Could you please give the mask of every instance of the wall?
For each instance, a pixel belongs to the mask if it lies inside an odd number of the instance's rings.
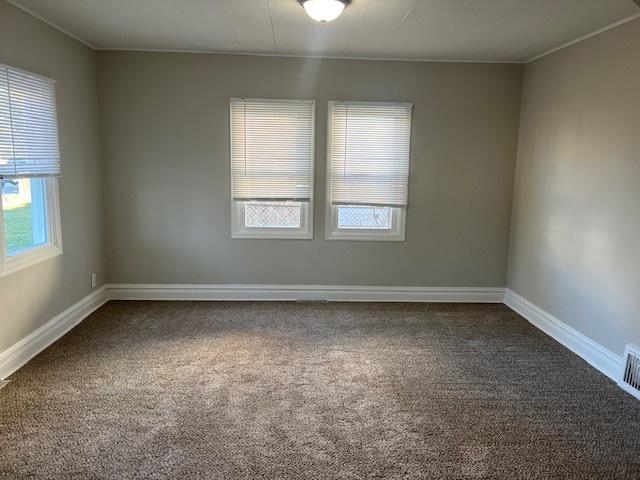
[[[520,65],[495,65],[360,61],[138,52],[102,52],[98,54],[102,152],[104,166],[109,283],[266,284],[302,284],[503,287],[505,283],[522,74]],[[229,98],[233,96],[316,99],[315,240],[232,240],[230,234],[229,139]],[[414,103],[411,175],[406,241],[402,243],[329,242],[324,239],[324,224],[327,100],[409,101]]]
[[[96,271],[100,284],[104,283],[105,277],[98,128],[95,52],[2,0],[0,4],[0,62],[38,73],[57,80],[57,92],[60,144],[63,173],[60,184],[63,248],[63,255],[0,279],[0,353],[91,292],[90,275]]]
[[[620,356],[628,342],[640,343],[640,91],[639,87],[640,73],[640,20],[635,20],[528,65],[525,74],[510,256],[508,287]]]

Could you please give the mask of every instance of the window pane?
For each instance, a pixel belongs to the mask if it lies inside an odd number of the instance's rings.
[[[7,254],[11,256],[33,247],[47,243],[47,226],[45,198],[45,179],[32,179],[2,180],[2,205],[4,224],[4,233],[6,241]]]
[[[367,229],[388,230],[392,228],[392,207],[362,206],[338,206],[338,228],[345,229]]]
[[[302,205],[300,202],[282,201],[250,201],[245,203],[245,226],[249,228],[286,228],[297,229],[301,227],[301,209]]]

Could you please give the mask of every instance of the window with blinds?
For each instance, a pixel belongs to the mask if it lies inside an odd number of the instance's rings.
[[[232,235],[237,238],[310,238],[313,190],[315,102],[303,100],[279,100],[232,98],[230,104],[232,224]]]
[[[14,68],[0,65],[0,178],[42,177],[60,175],[60,158],[58,142],[55,85],[52,80]]]
[[[60,175],[60,158],[58,140],[55,81],[15,68],[0,64],[0,191],[2,198],[0,205],[0,276],[4,276],[35,264],[62,253],[57,175]]]
[[[411,134],[412,104],[405,103],[329,102],[327,169],[327,239],[380,240],[404,240],[405,211],[407,207]]]

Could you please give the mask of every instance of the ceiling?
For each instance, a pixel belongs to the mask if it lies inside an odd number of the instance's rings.
[[[296,0],[9,0],[15,4],[97,49],[145,49],[369,58],[517,62],[524,61],[609,25],[639,14],[640,10],[633,0],[354,0],[340,18],[324,26],[310,19]]]

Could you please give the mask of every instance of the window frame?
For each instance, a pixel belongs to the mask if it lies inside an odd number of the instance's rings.
[[[274,99],[239,97],[230,97],[229,102],[229,169],[231,216],[231,239],[280,239],[313,240],[313,229],[314,217],[313,213],[315,178],[315,145],[316,123],[316,101],[308,99]],[[245,200],[234,200],[233,195],[233,172],[232,161],[233,143],[232,120],[233,122],[231,103],[240,98],[255,101],[291,103],[310,103],[312,111],[311,126],[311,154],[310,165],[311,169],[310,198],[308,202],[300,202],[301,228],[265,228],[247,227],[244,222],[245,216]],[[271,201],[288,201],[286,200],[272,199]]]
[[[407,207],[392,207],[392,229],[352,229],[338,228],[338,211],[339,205],[332,204],[332,164],[331,160],[333,121],[333,106],[337,101],[329,101],[327,105],[327,138],[326,167],[325,230],[325,239],[331,241],[358,241],[381,242],[404,242],[406,238],[406,215]],[[367,105],[396,105],[401,102],[364,102],[351,101],[347,102]]]
[[[246,227],[244,220],[245,218],[245,205],[246,201],[237,201],[232,199],[232,238],[237,239],[313,239],[313,199],[309,202],[301,202],[300,212],[301,224],[301,228],[271,228],[265,227],[261,228],[255,227]]]
[[[326,221],[326,240],[372,241],[401,242],[405,241],[406,221],[406,208],[395,207],[391,207],[391,229],[340,228],[338,225],[338,211],[339,205],[335,205],[331,204],[330,182],[328,182],[328,186],[326,206],[327,210]],[[328,166],[328,176],[330,166]]]
[[[8,255],[4,224],[4,212],[0,201],[0,277],[5,277],[17,272],[63,254],[59,192],[59,183],[57,177],[41,177],[43,181],[45,200],[45,212],[47,223],[47,242],[24,250],[14,255]]]

